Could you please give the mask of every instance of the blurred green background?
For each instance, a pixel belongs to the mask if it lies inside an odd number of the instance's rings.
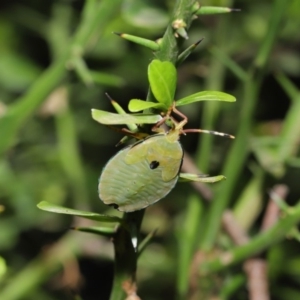
[[[67,50],[82,21],[80,17],[85,1],[77,0],[25,1],[3,0],[0,5],[0,263],[0,300],[23,299],[75,299],[73,292],[79,292],[83,300],[108,299],[113,275],[113,247],[108,239],[69,230],[72,226],[86,223],[71,217],[40,211],[35,205],[44,200],[59,205],[101,213],[118,214],[100,201],[97,194],[98,177],[107,160],[118,151],[114,146],[123,136],[91,120],[91,108],[114,111],[103,93],[107,92],[125,108],[131,98],[145,99],[148,91],[147,66],[153,57],[151,51],[121,39],[111,32],[124,32],[152,39],[162,37],[167,24],[174,1],[116,1],[108,18],[97,23],[86,41],[81,39],[86,65],[92,72],[87,75],[77,59],[82,48]],[[253,94],[255,99],[245,100],[249,94],[245,80],[253,66],[259,66],[257,54],[268,32],[275,1],[214,1],[205,0],[201,4],[241,8],[241,12],[221,15],[203,16],[194,21],[182,49],[204,37],[204,41],[178,69],[177,99],[202,90],[220,90],[234,95],[238,102],[231,104],[203,103],[186,107],[182,110],[189,118],[188,128],[203,128],[236,134],[244,122],[249,122],[249,130],[244,133],[244,149],[235,158],[232,168],[242,169],[235,179],[227,208],[233,208],[242,227],[253,237],[258,233],[268,200],[268,192],[276,183],[285,184],[289,190],[286,200],[292,206],[300,200],[300,160],[299,156],[300,134],[300,34],[300,2],[296,0],[287,1],[272,50],[264,67],[258,72]],[[194,201],[200,201],[190,184],[179,184],[166,198],[147,209],[142,228],[143,235],[158,227],[157,235],[139,260],[138,273],[139,296],[143,299],[176,299],[181,281],[179,273],[185,235],[195,231],[196,238],[189,242],[195,250],[204,225],[199,218],[196,223],[188,222]],[[269,289],[272,299],[300,299],[300,243],[292,238],[280,242],[265,250],[262,255],[268,262]],[[215,137],[207,156],[200,156],[203,136],[189,135],[180,139],[186,151],[195,158],[198,167],[211,175],[224,174],[222,170],[234,141]],[[221,299],[248,299],[246,283],[242,280],[227,298],[221,295],[222,286],[233,277],[239,276],[243,279],[243,270],[241,264],[215,277],[211,282],[218,282],[203,299],[209,299],[217,295]],[[229,250],[232,244],[221,230],[218,235],[218,248]],[[216,191],[228,183],[223,182],[209,187]],[[31,88],[43,80],[38,91]],[[202,299],[199,295],[185,299]],[[255,107],[247,109],[252,100]]]

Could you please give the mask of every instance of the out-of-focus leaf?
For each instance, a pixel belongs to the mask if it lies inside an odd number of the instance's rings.
[[[0,255],[0,282],[2,277],[3,277],[7,270],[6,262]]]
[[[259,138],[257,137],[252,139],[251,144],[252,149],[260,164],[263,169],[268,172],[277,177],[281,177],[285,172],[284,161],[281,160],[278,155],[278,148],[280,141],[278,138],[272,137],[261,137]]]
[[[144,0],[124,0],[123,3],[123,11],[122,9],[123,16],[129,24],[131,24],[134,26],[148,29],[157,29],[162,28],[166,26],[169,20],[169,16],[162,10],[153,6],[153,4]]]
[[[261,212],[263,203],[262,202],[263,196],[261,191],[261,187],[263,182],[263,170],[259,169],[255,175],[255,176],[249,183],[244,190],[242,194],[238,200],[234,208],[234,214],[235,218],[239,224],[245,231],[249,230]]]
[[[22,90],[34,81],[39,75],[41,71],[35,64],[25,57],[20,54],[11,52],[9,53],[0,53],[0,86],[4,86],[6,88],[10,90],[18,90],[16,91]]]
[[[104,72],[95,71],[89,70],[90,74],[94,82],[97,83],[109,86],[121,87],[124,86],[125,82],[126,81],[122,78],[118,76],[104,73]]]

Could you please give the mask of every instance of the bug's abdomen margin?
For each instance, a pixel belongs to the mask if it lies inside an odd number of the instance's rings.
[[[178,165],[178,171],[176,176],[168,181],[164,181],[162,178],[162,172],[165,166],[159,162],[159,159],[150,162],[146,159],[143,159],[131,164],[126,163],[124,159],[130,149],[129,147],[121,151],[108,162],[100,177],[98,187],[100,199],[107,205],[113,205],[121,211],[128,212],[143,209],[165,197],[173,188],[178,180],[178,174],[181,164]]]

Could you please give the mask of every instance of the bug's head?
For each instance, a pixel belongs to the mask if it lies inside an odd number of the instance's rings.
[[[111,204],[108,204],[108,206],[110,206],[114,208],[114,209],[118,209],[119,207],[120,206],[114,203]]]

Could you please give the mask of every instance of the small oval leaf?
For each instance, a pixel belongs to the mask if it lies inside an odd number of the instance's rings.
[[[88,219],[96,221],[105,222],[118,222],[118,223],[122,222],[122,219],[118,217],[114,216],[101,215],[96,213],[77,210],[52,204],[47,202],[48,201],[41,201],[37,206],[39,209],[54,213],[71,215],[76,216],[82,217]]]
[[[162,105],[159,103],[158,103],[147,101],[136,99],[131,99],[128,106],[129,111],[134,112],[138,112],[146,109],[153,108],[157,108],[161,107],[162,109]]]
[[[172,104],[174,100],[175,90],[176,90],[177,74],[175,66],[171,62],[165,61],[163,62],[158,60],[154,60],[149,64],[148,71],[148,77],[151,89],[153,94],[158,102],[164,105],[164,108],[167,110]]]
[[[111,103],[119,115],[120,114],[126,114],[125,110],[115,101],[113,100],[111,100]],[[133,132],[138,131],[138,126],[135,124],[127,124],[127,126],[129,129],[129,130]],[[126,141],[126,137],[124,137],[125,139]]]
[[[206,175],[201,175],[186,173],[180,173],[179,175],[181,183],[182,182],[192,182],[192,181],[208,183],[212,183],[220,181],[226,179],[226,177],[222,175],[215,176],[209,177]]]
[[[137,124],[154,124],[161,120],[162,117],[160,115],[146,114],[137,114],[133,115],[129,114],[122,114],[110,113],[105,111],[94,109],[92,109],[92,118],[96,121],[102,124],[106,125]]]
[[[236,98],[233,96],[229,94],[223,92],[217,91],[203,91],[191,95],[176,101],[176,106],[180,106],[190,104],[195,102],[204,101],[218,101],[235,102]]]
[[[71,229],[83,232],[91,233],[99,235],[108,237],[112,237],[115,233],[115,228],[109,227],[98,227],[100,226],[95,227],[90,226],[88,227],[75,227]]]

